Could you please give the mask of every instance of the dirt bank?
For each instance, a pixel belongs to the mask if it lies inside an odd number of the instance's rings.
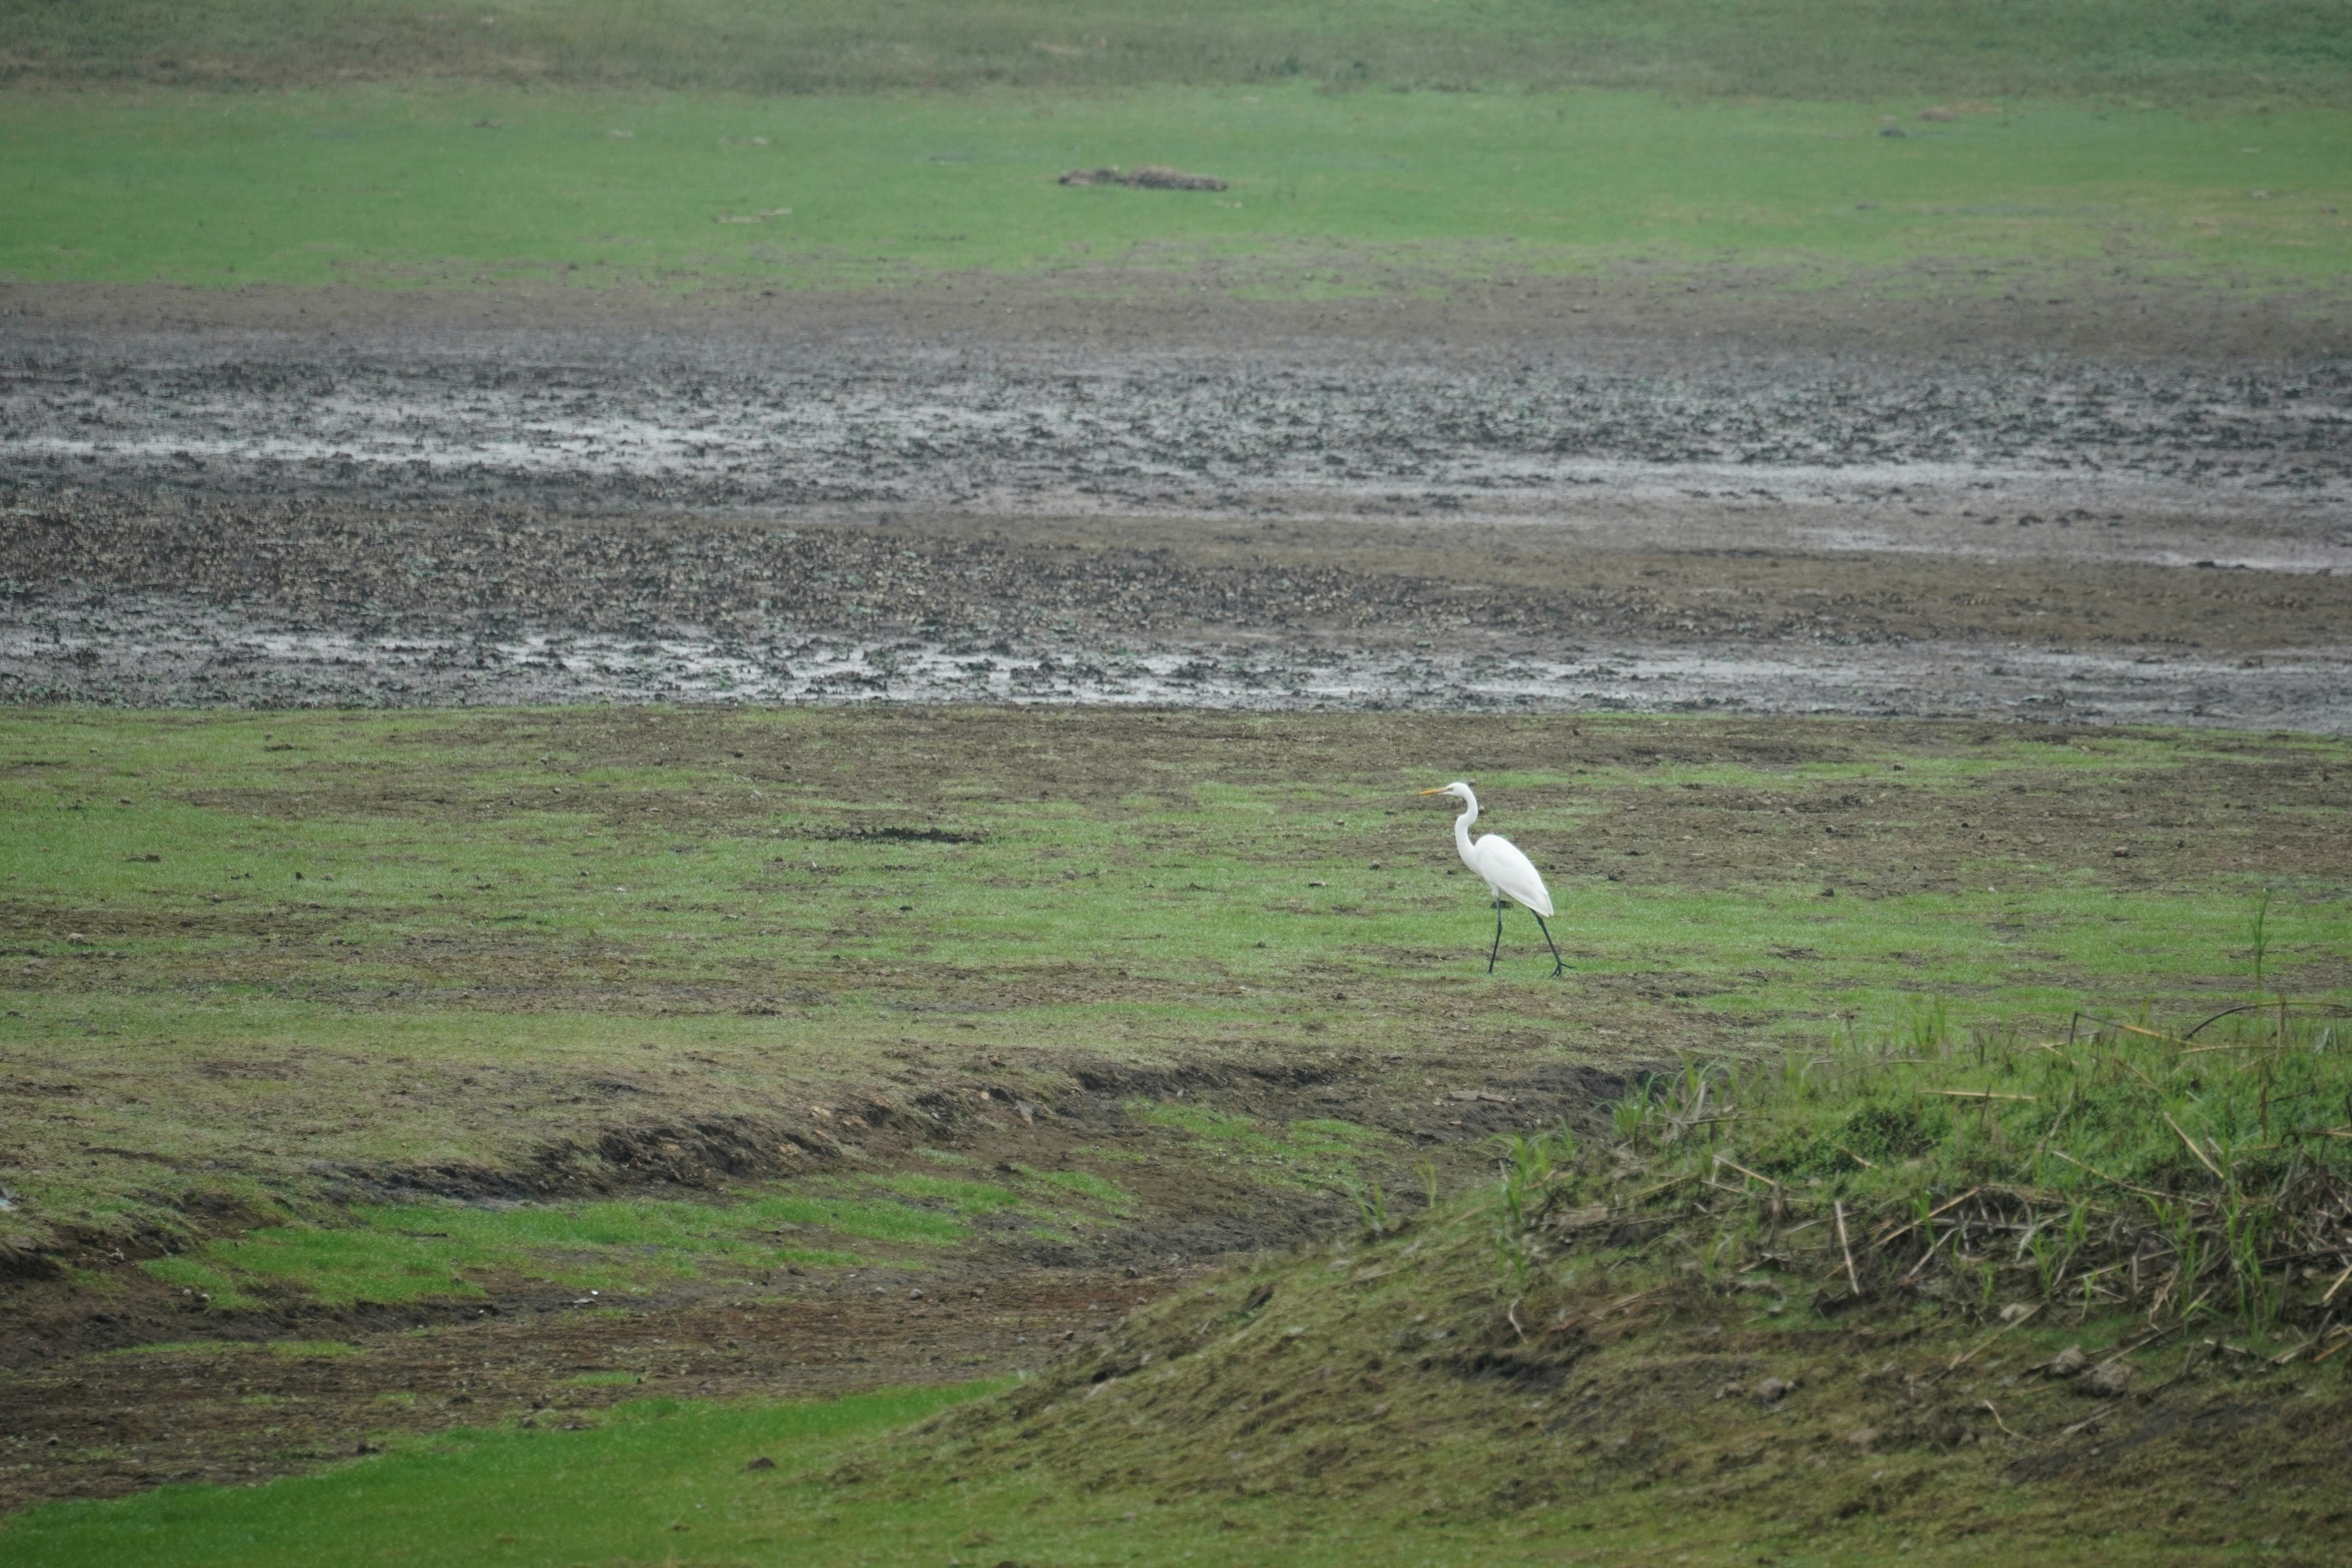
[[[10,1396],[0,1424],[0,1512],[42,1498],[112,1495],[163,1482],[246,1480],[352,1454],[384,1434],[513,1418],[556,1425],[586,1419],[614,1400],[649,1394],[814,1396],[887,1385],[996,1376],[1044,1364],[1223,1259],[1298,1245],[1340,1223],[1347,1203],[1316,1184],[1266,1179],[1122,1108],[1134,1094],[1213,1099],[1230,1114],[1346,1117],[1394,1132],[1456,1185],[1483,1173],[1487,1134],[1591,1116],[1593,1104],[1622,1089],[1620,1078],[1554,1068],[1486,1079],[1433,1106],[1409,1089],[1420,1070],[1350,1054],[1343,1062],[1213,1062],[1144,1072],[1091,1059],[1059,1063],[1057,1109],[1036,1117],[975,1118],[962,1128],[865,1129],[857,1174],[922,1163],[923,1144],[946,1144],[978,1170],[1006,1161],[1045,1169],[1084,1168],[1109,1147],[1133,1205],[1121,1225],[1069,1243],[1010,1224],[951,1249],[815,1236],[857,1252],[857,1266],[776,1268],[750,1282],[688,1281],[651,1296],[609,1298],[516,1276],[485,1278],[483,1293],[394,1304],[313,1302],[292,1293],[262,1308],[218,1311],[140,1268],[141,1247],[92,1246],[62,1259],[75,1278],[0,1280],[0,1373]],[[730,1190],[721,1173],[655,1163],[625,1196],[709,1199]],[[386,1173],[351,1195],[411,1199],[433,1191],[479,1199],[481,1171],[454,1187],[446,1172]],[[1413,1175],[1390,1171],[1403,1208]]]

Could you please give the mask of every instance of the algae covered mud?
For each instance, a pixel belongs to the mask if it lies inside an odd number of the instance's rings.
[[[145,705],[861,700],[1173,702],[1239,707],[1605,708],[2043,718],[2344,729],[2352,566],[2352,386],[2326,321],[2277,299],[2242,303],[2169,284],[2077,311],[2000,300],[1843,295],[1835,306],[1696,286],[1556,281],[1445,306],[1406,299],[1276,305],[1127,280],[1110,300],[1011,280],[894,296],[660,300],[634,296],[325,296],[275,295],[210,297],[134,289],[21,293],[6,342],[0,680],[16,699]],[[2063,330],[2088,343],[2053,356],[2036,340]]]

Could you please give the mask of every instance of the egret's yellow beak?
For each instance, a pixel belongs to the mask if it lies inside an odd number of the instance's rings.
[[[1446,790],[1441,787],[1416,792],[1418,795],[1423,796],[1446,794]]]

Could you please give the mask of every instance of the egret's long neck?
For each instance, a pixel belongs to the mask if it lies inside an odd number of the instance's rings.
[[[1474,795],[1465,802],[1465,810],[1455,819],[1454,831],[1458,852],[1466,861],[1470,855],[1472,843],[1471,829],[1478,816],[1478,807]]]

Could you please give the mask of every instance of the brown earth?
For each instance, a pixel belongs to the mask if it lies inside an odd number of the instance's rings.
[[[0,317],[14,331],[62,330],[137,334],[189,330],[243,333],[514,329],[566,331],[620,326],[719,334],[858,331],[1068,342],[1104,347],[1328,337],[1516,345],[1549,337],[1654,344],[1703,342],[1769,348],[1857,348],[1929,359],[2008,350],[2093,358],[2168,357],[2223,363],[2319,363],[2352,353],[2352,317],[2337,289],[2190,282],[2125,262],[1926,261],[1857,275],[1841,288],[1821,289],[1808,270],[1626,262],[1610,272],[1568,278],[1520,273],[1501,248],[1485,280],[1312,255],[1211,259],[1196,268],[1156,273],[1147,266],[1061,269],[1043,279],[981,274],[896,279],[887,289],[803,291],[719,283],[681,292],[414,278],[407,288],[0,283]],[[1253,297],[1339,265],[1360,291],[1339,300]]]

